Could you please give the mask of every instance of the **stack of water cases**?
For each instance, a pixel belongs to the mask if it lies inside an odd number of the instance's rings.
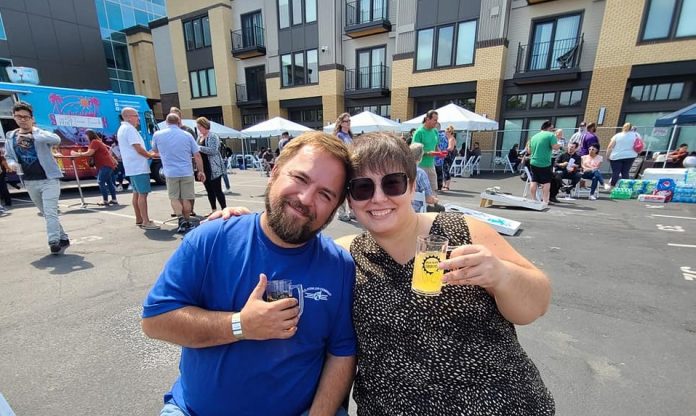
[[[685,174],[684,181],[677,181],[672,200],[673,202],[692,203],[696,203],[696,169],[691,168],[687,170]]]

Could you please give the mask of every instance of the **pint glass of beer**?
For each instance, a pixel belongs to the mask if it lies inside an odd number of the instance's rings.
[[[426,296],[436,296],[440,294],[443,283],[442,282],[444,271],[438,267],[439,262],[444,261],[446,258],[448,243],[448,239],[444,237],[436,235],[424,235],[417,237],[417,245],[416,254],[414,262],[412,282],[412,291],[418,294]]]
[[[298,291],[299,315],[301,316],[303,309],[303,300],[304,296],[302,284],[293,285],[291,280],[285,279],[281,279],[279,280],[271,280],[267,282],[266,293],[266,300],[270,302],[293,297],[293,291],[296,290]]]

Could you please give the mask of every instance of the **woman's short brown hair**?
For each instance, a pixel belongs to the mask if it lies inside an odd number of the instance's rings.
[[[409,147],[403,140],[391,133],[381,132],[365,133],[354,140],[352,152],[353,168],[356,175],[361,175],[369,171],[379,173],[388,173],[393,170],[404,172],[412,183],[415,182],[416,174],[416,163]]]
[[[210,128],[210,121],[205,117],[200,117],[196,119],[196,123],[207,130],[211,129]]]

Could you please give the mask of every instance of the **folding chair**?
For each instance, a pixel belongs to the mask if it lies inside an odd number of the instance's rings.
[[[427,205],[425,195],[423,192],[414,192],[413,201],[418,201],[422,203],[421,206],[420,211],[417,211],[422,213],[426,212]]]
[[[512,162],[511,162],[507,156],[506,156],[504,157],[503,158],[505,163],[504,164],[504,171],[503,173],[507,172],[508,168],[509,169],[511,173],[515,173],[514,170]]]
[[[521,170],[525,173],[527,177],[522,197],[526,199],[530,189],[533,182],[531,171],[528,166],[524,166]],[[543,201],[543,191],[541,186],[537,186],[536,199],[538,201]]]
[[[472,157],[468,160],[463,169],[463,171],[468,173],[470,177],[476,169],[478,175],[479,173],[480,175],[480,162],[481,156],[475,156],[477,157]]]
[[[462,175],[463,168],[464,164],[464,157],[458,156],[453,160],[451,167],[450,168],[450,175],[454,177],[461,177]]]

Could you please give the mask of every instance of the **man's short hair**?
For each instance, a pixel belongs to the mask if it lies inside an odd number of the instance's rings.
[[[286,131],[282,133],[281,136],[289,136],[289,133]]]
[[[178,125],[180,121],[179,115],[173,112],[172,112],[168,114],[166,118],[166,123],[169,124]]]
[[[177,107],[176,106],[172,106],[170,109],[169,113],[173,113],[178,115],[181,119],[182,114],[181,110]]]
[[[348,147],[339,139],[332,135],[317,131],[310,131],[302,134],[290,141],[284,146],[282,151],[276,160],[275,167],[280,170],[293,158],[297,155],[302,148],[306,146],[311,146],[328,153],[342,164],[344,168],[345,178],[345,182],[338,199],[342,204],[346,194],[348,182],[353,176],[351,157]]]
[[[688,149],[688,145],[687,143],[683,143],[679,145],[680,149],[682,147],[687,147]]]
[[[547,130],[552,126],[552,122],[550,120],[546,120],[542,123],[541,128],[541,130]]]
[[[17,101],[13,106],[12,110],[13,114],[19,111],[27,111],[33,118],[33,110],[32,105],[28,103],[23,101]]]

